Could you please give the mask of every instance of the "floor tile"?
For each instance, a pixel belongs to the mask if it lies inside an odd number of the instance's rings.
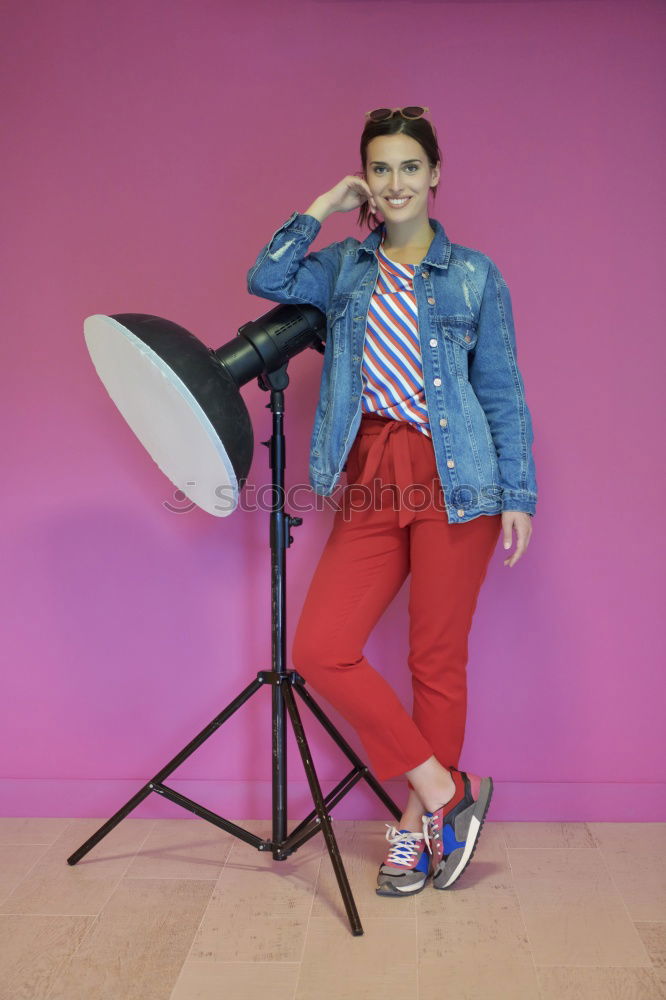
[[[73,820],[42,855],[28,874],[0,905],[0,913],[24,913],[93,915],[98,913],[107,901],[152,828],[154,820],[126,819],[117,826],[75,865],[69,866],[66,859],[100,827],[100,820]]]
[[[589,823],[589,828],[598,848],[606,862],[614,884],[622,898],[633,921],[666,921],[666,823]]]
[[[200,880],[144,879],[123,879],[106,906],[95,920],[75,955],[64,967],[56,978],[48,1000],[163,1000],[169,997],[188,954],[192,939],[210,898],[215,883]]]
[[[384,1000],[388,997],[395,997],[401,1000],[418,1000],[416,958],[416,921],[412,918],[399,919],[370,917],[363,920],[363,935],[353,937],[347,924],[329,917],[313,917],[310,923],[295,1000]]]
[[[4,915],[0,916],[0,1000],[45,1000],[61,967],[72,957],[91,925],[94,917],[25,915]]]
[[[536,966],[646,966],[650,960],[603,859],[597,850],[572,848],[567,850],[510,848],[508,852],[520,904]]]
[[[277,962],[196,962],[186,961],[170,1000],[256,1000],[293,1000],[300,967],[299,963]]]

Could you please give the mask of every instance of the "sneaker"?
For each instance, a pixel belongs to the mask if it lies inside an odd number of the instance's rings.
[[[386,838],[392,846],[379,870],[376,890],[377,894],[387,896],[402,896],[419,892],[424,888],[430,868],[430,859],[426,849],[424,834],[406,830],[399,830],[387,823]]]
[[[483,778],[451,767],[450,771],[456,787],[453,798],[433,813],[428,812],[423,815],[423,829],[428,851],[431,855],[431,863],[434,889],[448,889],[460,876],[471,860],[492,797],[493,783],[490,777]]]

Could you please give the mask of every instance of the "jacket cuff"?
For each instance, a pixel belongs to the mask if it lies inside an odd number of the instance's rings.
[[[537,498],[536,494],[525,491],[513,491],[504,489],[502,495],[502,511],[520,511],[535,516]]]
[[[287,229],[302,232],[313,240],[321,228],[322,223],[313,216],[295,211],[277,232]]]

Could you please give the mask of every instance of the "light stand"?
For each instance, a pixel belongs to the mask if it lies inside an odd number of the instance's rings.
[[[289,515],[284,510],[285,437],[283,432],[284,390],[288,385],[287,364],[268,372],[264,370],[259,376],[260,389],[271,392],[268,407],[272,413],[272,434],[270,440],[262,443],[269,448],[272,483],[270,512],[272,669],[260,672],[246,688],[121,808],[66,860],[73,866],[153,791],[262,851],[271,851],[275,860],[284,860],[319,831],[323,833],[353,934],[362,935],[363,930],[335,837],[329,811],[363,778],[397,820],[402,812],[306,689],[304,679],[296,670],[286,670],[286,550],[293,541],[289,529],[302,525],[302,518]],[[272,686],[272,838],[263,839],[164,784],[165,780],[253,695],[268,683]],[[327,795],[323,795],[301,719],[294,690],[352,763],[352,769]],[[287,713],[292,725],[315,807],[287,836]],[[141,314],[124,314],[135,318]]]

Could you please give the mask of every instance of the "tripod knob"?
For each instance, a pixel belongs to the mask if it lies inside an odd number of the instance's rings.
[[[289,515],[289,526],[292,527],[300,526],[304,520],[300,517],[298,517]]]

